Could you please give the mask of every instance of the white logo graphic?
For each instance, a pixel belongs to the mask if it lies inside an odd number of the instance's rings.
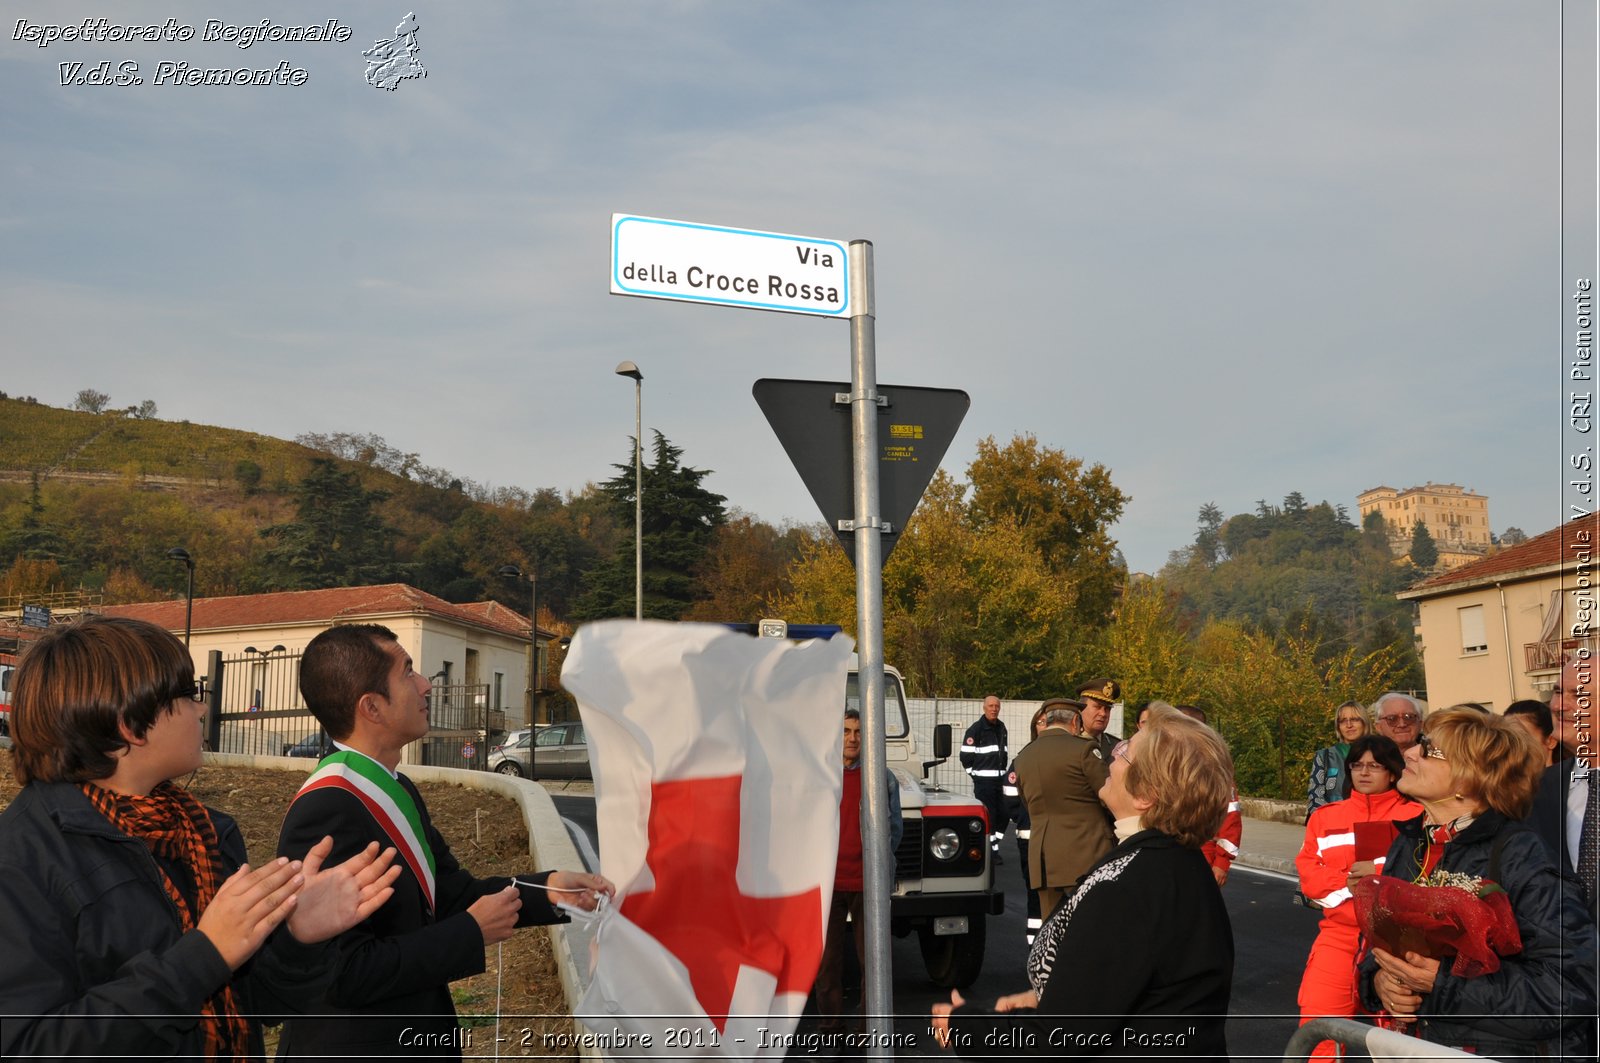
[[[417,35],[419,25],[414,13],[408,13],[396,29],[394,39],[377,41],[372,48],[362,51],[367,60],[366,81],[375,87],[393,91],[403,79],[426,77],[426,71],[416,56],[418,50]]]

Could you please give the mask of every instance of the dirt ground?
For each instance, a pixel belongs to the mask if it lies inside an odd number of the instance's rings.
[[[547,1031],[557,1042],[572,1029],[547,930],[527,927],[498,949],[488,949],[486,973],[455,983],[452,990],[463,1025],[477,1027],[474,1052],[493,1054],[497,991],[502,1056],[536,1055],[548,1058],[572,1058],[548,1049]],[[432,820],[464,867],[481,877],[530,871],[527,830],[515,803],[493,794],[446,783],[419,783]],[[282,815],[305,776],[302,772],[206,766],[183,782],[205,804],[235,817],[244,833],[252,865],[273,857]],[[0,751],[0,808],[9,803],[18,790],[9,749]],[[504,956],[503,981],[499,967],[497,953]]]

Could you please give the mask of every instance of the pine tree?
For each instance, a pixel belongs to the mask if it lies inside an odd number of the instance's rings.
[[[711,547],[716,529],[726,522],[725,498],[701,486],[710,472],[681,464],[682,449],[671,444],[659,431],[654,433],[653,462],[643,468],[642,548],[645,617],[678,620],[702,594],[696,574]],[[633,615],[635,606],[635,473],[631,446],[629,462],[613,466],[619,473],[600,486],[619,532],[616,553],[610,560],[591,569],[585,579],[585,590],[573,608],[574,619],[585,620]]]
[[[385,524],[375,507],[387,497],[386,492],[365,490],[355,472],[341,472],[337,464],[329,459],[313,459],[309,473],[293,490],[297,500],[297,521],[262,529],[261,536],[274,541],[263,558],[254,582],[259,590],[290,590],[369,585],[392,581],[400,576],[403,568],[394,561],[395,529]]]
[[[1438,565],[1439,557],[1436,545],[1424,522],[1419,520],[1413,526],[1412,541],[1409,555],[1411,563],[1418,571],[1421,576],[1431,573]]]

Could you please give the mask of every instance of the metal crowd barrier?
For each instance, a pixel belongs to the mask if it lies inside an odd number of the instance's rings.
[[[1405,1034],[1344,1018],[1317,1018],[1298,1028],[1284,1048],[1283,1063],[1307,1063],[1319,1043],[1329,1040],[1335,1041],[1346,1049],[1345,1059],[1354,1061],[1371,1060],[1377,1063],[1405,1060],[1470,1060],[1479,1063],[1494,1063],[1493,1060],[1415,1038]]]

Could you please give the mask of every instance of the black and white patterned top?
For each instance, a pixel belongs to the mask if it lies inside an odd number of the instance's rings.
[[[1093,889],[1115,881],[1129,867],[1139,854],[1137,849],[1124,854],[1114,856],[1094,868],[1068,896],[1061,902],[1043,925],[1037,935],[1026,964],[1029,981],[1036,995],[1042,998],[1045,986],[1055,968],[1059,944],[1064,937],[1074,913],[1081,902]]]

